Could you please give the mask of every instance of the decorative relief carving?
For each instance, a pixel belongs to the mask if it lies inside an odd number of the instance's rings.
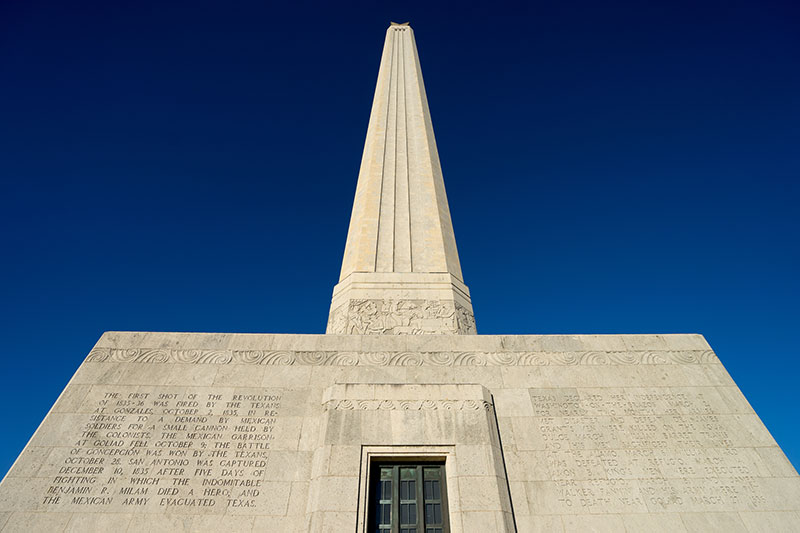
[[[474,314],[457,303],[450,301],[424,300],[396,300],[366,299],[364,300],[352,300],[334,310],[330,316],[327,332],[331,334],[351,334],[360,335],[383,334],[476,334]]]
[[[458,304],[455,304],[458,331],[462,334],[477,334],[475,319],[473,313],[462,306]]]
[[[191,350],[174,350],[175,361],[183,363],[214,364],[226,364],[232,361],[232,354],[228,351]]]
[[[364,352],[308,351],[228,350],[191,350],[94,348],[86,358],[87,362],[185,363],[200,364],[254,364],[279,366],[298,365],[323,366],[430,366],[453,367],[476,366],[563,366],[586,365],[658,365],[681,364],[715,364],[720,362],[712,350],[670,351],[606,352],[589,351],[583,352]]]
[[[404,400],[370,399],[363,400],[347,399],[332,399],[323,404],[324,410],[455,410],[484,410],[489,411],[493,408],[491,403],[483,400]]]

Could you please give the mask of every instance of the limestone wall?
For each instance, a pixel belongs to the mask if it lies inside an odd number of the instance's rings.
[[[364,531],[366,485],[371,461],[377,458],[435,458],[445,460],[450,522],[452,532],[523,531],[800,531],[800,479],[702,337],[694,335],[636,336],[363,336],[111,333],[102,336],[0,486],[0,526],[6,531]]]

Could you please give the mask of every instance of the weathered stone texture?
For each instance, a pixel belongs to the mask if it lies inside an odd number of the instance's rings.
[[[604,531],[689,532],[800,532],[800,478],[703,338],[698,335],[617,335],[477,336],[469,292],[463,281],[413,34],[407,25],[392,24],[387,33],[339,283],[334,289],[327,335],[293,335],[108,332],[99,340],[0,485],[0,529],[4,531],[366,532],[370,471],[381,460],[440,461],[445,467],[426,468],[447,480],[442,498],[452,533]]]
[[[464,283],[437,149],[413,31],[408,25],[392,24],[387,30],[356,190],[339,282],[334,289],[326,332],[333,334],[475,334],[475,323],[469,290]]]
[[[362,531],[366,464],[369,457],[401,453],[445,457],[452,531],[745,531],[792,531],[800,529],[800,479],[702,337],[694,335],[636,336],[371,336],[109,333],[105,334],[86,359],[0,487],[0,514],[4,531],[58,530],[185,531],[252,531]]]

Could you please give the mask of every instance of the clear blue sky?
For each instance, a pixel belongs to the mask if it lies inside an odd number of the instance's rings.
[[[416,33],[465,279],[472,291],[479,333],[701,333],[705,336],[789,457],[800,465],[800,430],[797,412],[800,230],[800,3],[786,1],[540,2],[527,5],[403,3],[403,9],[384,9],[369,1],[360,4],[283,2],[82,2],[6,0],[0,6],[0,197],[3,354],[0,395],[3,412],[0,472],[5,472],[103,330],[323,333],[332,289],[337,280],[384,34],[389,21],[411,21]]]

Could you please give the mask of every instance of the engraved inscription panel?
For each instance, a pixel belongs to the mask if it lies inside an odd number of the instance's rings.
[[[550,514],[602,513],[683,512],[774,509],[783,503],[769,500],[772,491],[770,473],[754,447],[767,444],[746,429],[746,421],[751,415],[730,413],[721,397],[710,387],[697,388],[675,388],[529,389],[534,416],[532,425],[524,439],[517,440],[517,447],[534,455],[540,468],[534,491],[534,507],[537,513]]]
[[[280,390],[256,389],[112,386],[94,386],[82,404],[72,441],[53,449],[37,477],[50,479],[45,493],[41,495],[40,509],[57,511],[122,512],[252,513],[263,512],[273,495],[265,489],[267,466],[280,423],[283,396]]]

